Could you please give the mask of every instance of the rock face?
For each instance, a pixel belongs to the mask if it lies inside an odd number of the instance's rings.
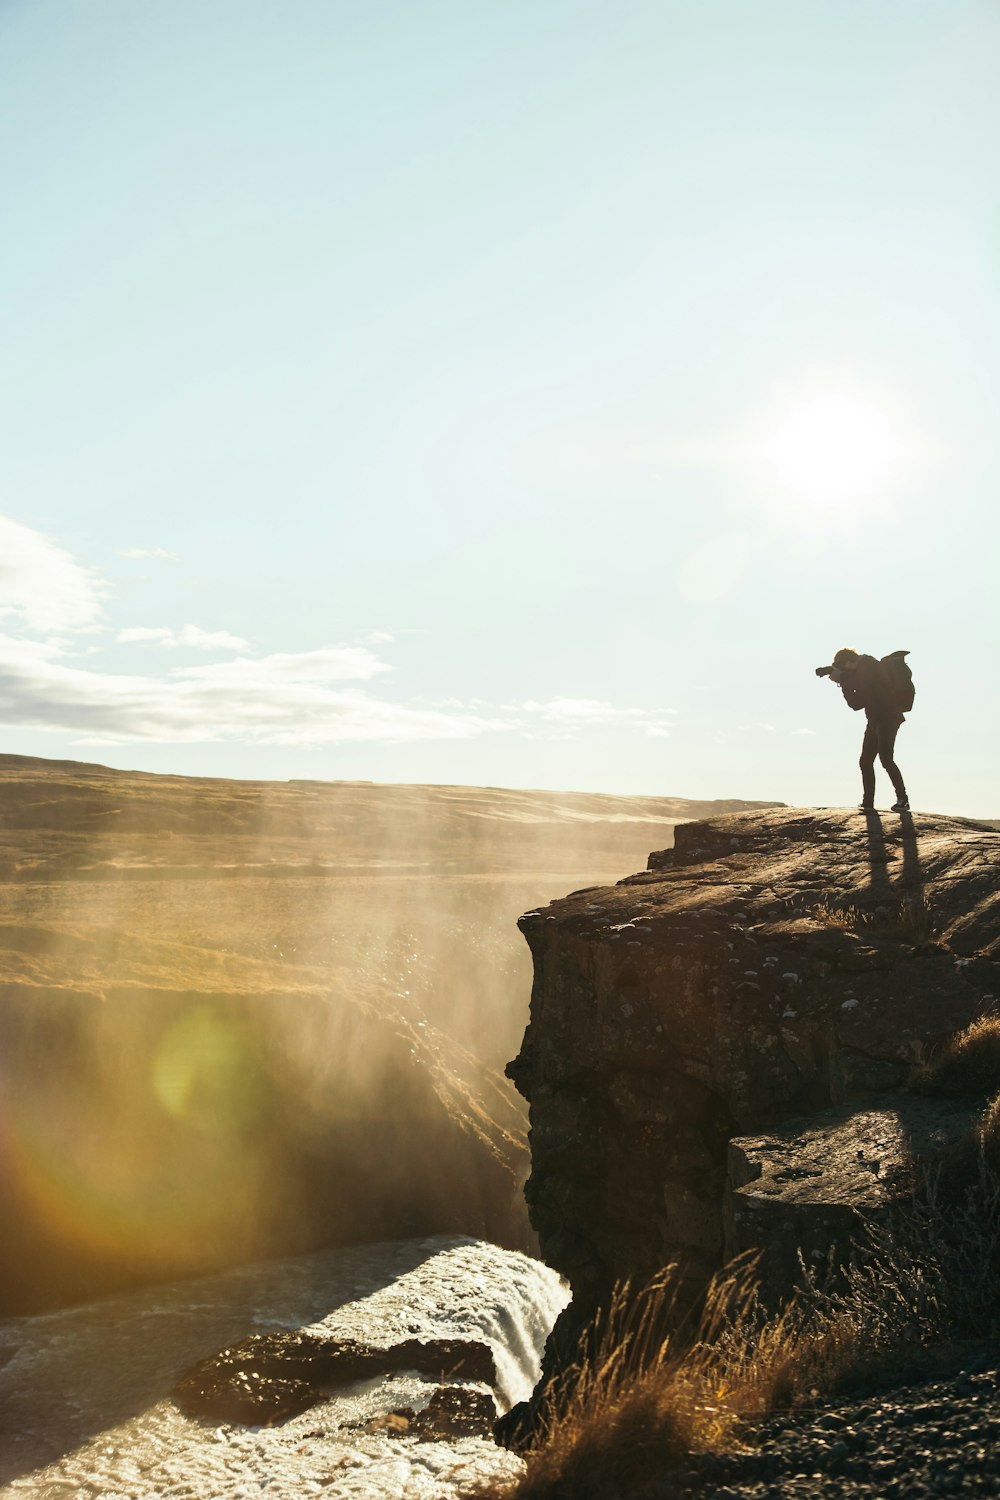
[[[806,1148],[809,1129],[841,1131],[843,1150],[855,1152],[848,1197],[886,1196],[865,1156],[902,1164],[907,1130],[890,1122],[895,1094],[927,1051],[982,1013],[1000,992],[1000,835],[987,825],[945,817],[881,818],[841,810],[778,810],[730,815],[677,827],[675,848],[650,856],[648,871],[609,887],[578,892],[520,920],[535,962],[530,1023],[509,1075],[531,1106],[532,1173],[525,1192],[545,1259],[569,1279],[575,1297],[551,1343],[550,1364],[618,1278],[642,1278],[675,1261],[692,1296],[731,1252],[763,1232],[769,1194],[783,1165],[807,1174],[827,1149],[818,1137]],[[777,1128],[796,1119],[782,1158]],[[847,1122],[863,1103],[869,1124]],[[834,1108],[825,1124],[810,1120]],[[737,1172],[727,1183],[731,1151]]]

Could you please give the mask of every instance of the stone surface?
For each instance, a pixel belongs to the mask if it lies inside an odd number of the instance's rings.
[[[643,1278],[675,1260],[693,1297],[726,1254],[725,1202],[729,1141],[859,1100],[875,1113],[925,1053],[989,1008],[1000,990],[1000,835],[986,824],[929,815],[904,819],[836,810],[778,810],[729,815],[677,827],[675,848],[650,856],[649,869],[610,888],[581,891],[521,919],[534,962],[531,1014],[522,1049],[507,1071],[531,1106],[532,1173],[525,1191],[545,1259],[569,1279],[575,1298],[550,1341],[549,1366],[574,1346],[581,1323],[618,1278]]]
[[[905,1500],[932,1500],[945,1495],[1000,1495],[1000,1458],[996,1447],[1000,1429],[1000,1367],[996,1342],[988,1339],[976,1350],[956,1352],[955,1368],[938,1372],[936,1378],[915,1373],[887,1389],[849,1395],[836,1405],[778,1415],[746,1434],[746,1445],[736,1453],[695,1455],[644,1492],[644,1500],[698,1500],[710,1496],[715,1500],[877,1500],[892,1496]]]

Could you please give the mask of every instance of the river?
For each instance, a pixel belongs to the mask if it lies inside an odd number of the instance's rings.
[[[186,1415],[170,1396],[177,1379],[200,1361],[252,1335],[303,1331],[323,1338],[352,1339],[382,1349],[409,1339],[470,1339],[490,1345],[496,1367],[496,1400],[501,1411],[528,1394],[536,1379],[543,1341],[569,1294],[552,1271],[526,1256],[467,1238],[438,1237],[345,1248],[236,1268],[205,1277],[130,1291],[91,1303],[0,1322],[0,1495],[52,1500],[128,1497],[203,1500],[320,1495],[343,1500],[449,1500],[482,1478],[516,1472],[520,1461],[481,1436],[419,1441],[391,1413],[422,1410],[439,1387],[431,1380],[403,1369],[339,1387],[306,1411],[271,1425],[246,1425]]]

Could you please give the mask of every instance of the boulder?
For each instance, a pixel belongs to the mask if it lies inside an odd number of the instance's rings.
[[[441,1384],[422,1425],[431,1434],[448,1425],[449,1414],[458,1424],[470,1415],[464,1408],[470,1398],[477,1431],[482,1430],[481,1393],[445,1384],[458,1378],[494,1388],[498,1382],[493,1352],[487,1343],[466,1339],[407,1339],[389,1347],[376,1347],[351,1339],[305,1332],[273,1333],[254,1335],[202,1361],[184,1375],[174,1388],[174,1401],[188,1415],[210,1420],[255,1425],[285,1420],[325,1400],[334,1389],[382,1376],[413,1371]],[[489,1418],[495,1418],[495,1405],[490,1402]]]

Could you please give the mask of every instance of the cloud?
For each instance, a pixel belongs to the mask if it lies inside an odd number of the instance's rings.
[[[364,647],[343,646],[174,667],[164,674],[117,674],[80,667],[59,643],[30,641],[0,634],[0,714],[9,725],[69,732],[91,746],[142,741],[200,743],[227,741],[307,746],[353,742],[401,742],[463,740],[489,733],[518,733],[564,740],[607,725],[632,729],[660,739],[671,732],[663,711],[620,708],[604,701],[561,698],[504,709],[455,701],[430,705],[391,702],[358,685],[390,671],[391,667]]]
[[[341,684],[391,669],[360,647],[333,648],[298,654],[282,653],[251,660],[244,658],[197,667],[175,668],[165,676],[115,674],[86,670],[67,661],[59,646],[0,636],[0,712],[7,723],[27,728],[64,730],[83,737],[84,743],[245,741],[251,743],[306,745],[357,742],[465,739],[491,730],[511,728],[505,721],[468,713],[446,713],[379,700],[363,690]]]
[[[166,627],[130,627],[120,630],[116,638],[121,643],[149,642],[168,648],[190,647],[201,650],[248,650],[248,642],[240,637],[225,631],[208,631],[194,625],[188,624],[177,630]]]
[[[232,660],[204,665],[172,669],[172,675],[217,684],[221,687],[234,684],[265,690],[286,684],[320,684],[332,681],[366,680],[393,669],[365,647],[345,646],[318,649],[299,653],[276,653],[260,658],[242,657]]]
[[[40,533],[11,519],[0,516],[0,620],[13,620],[32,631],[53,635],[91,629],[98,624],[106,588],[92,572],[81,565],[66,551]]]
[[[7,726],[62,731],[84,744],[245,742],[293,745],[460,740],[491,733],[518,734],[532,738],[570,739],[611,727],[662,738],[670,734],[672,710],[619,707],[605,700],[563,697],[497,706],[480,699],[400,702],[374,693],[368,685],[393,670],[373,648],[393,639],[386,632],[371,632],[359,643],[257,655],[241,636],[194,626],[129,626],[117,631],[117,643],[225,653],[220,659],[144,673],[119,673],[91,668],[92,652],[80,635],[99,629],[106,585],[54,542],[18,522],[0,516],[0,622],[0,714]],[[132,549],[126,556],[173,556],[162,549]]]
[[[669,720],[677,711],[670,709],[651,710],[616,706],[605,700],[560,697],[544,702],[528,700],[520,707],[543,726],[549,726],[557,738],[575,737],[577,732],[584,729],[606,727],[622,727],[642,730],[650,737],[664,738],[669,736],[673,727]]]
[[[147,560],[151,559],[170,560],[178,560],[178,554],[170,550],[160,547],[145,548],[141,547],[133,547],[121,550],[120,555],[129,560]]]

